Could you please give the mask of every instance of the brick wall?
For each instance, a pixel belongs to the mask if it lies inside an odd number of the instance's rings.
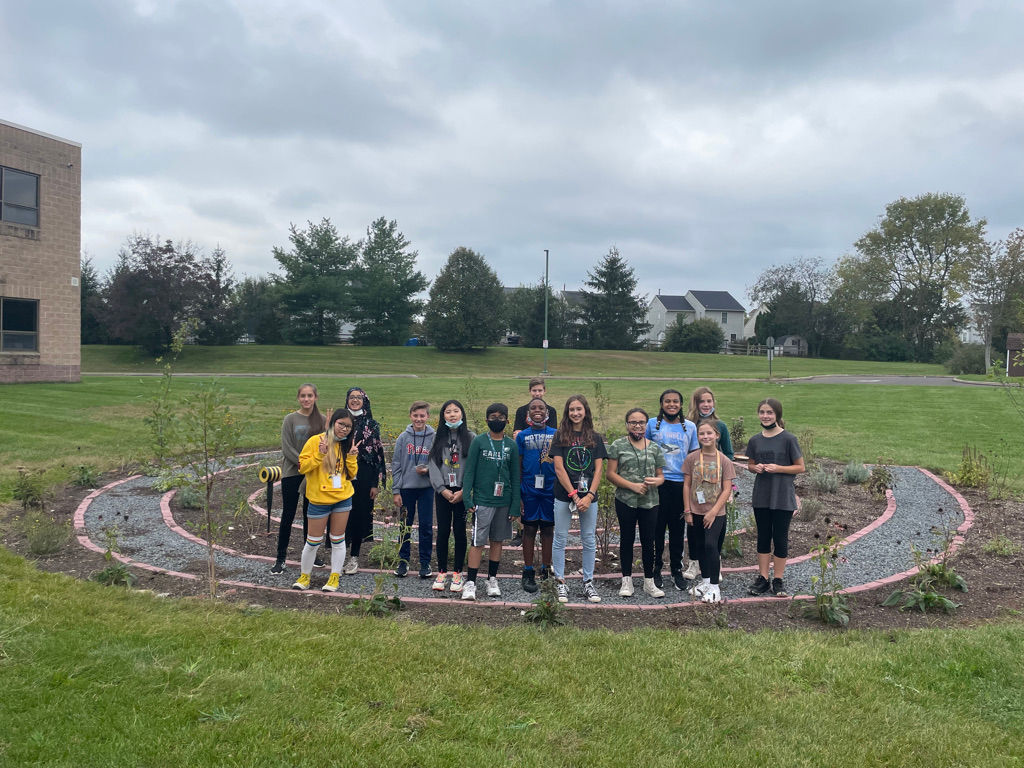
[[[0,165],[39,175],[39,228],[0,222],[0,296],[38,300],[38,353],[0,352],[0,382],[43,381],[80,381],[80,289],[81,209],[81,145],[0,121]]]

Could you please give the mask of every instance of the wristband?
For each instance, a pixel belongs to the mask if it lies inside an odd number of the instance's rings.
[[[567,495],[570,499],[575,498],[578,494],[578,492],[575,488],[567,493]]]

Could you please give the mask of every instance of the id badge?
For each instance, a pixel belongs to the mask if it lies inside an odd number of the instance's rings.
[[[702,490],[698,490],[695,494],[697,502],[700,504],[706,504],[706,498],[704,493]]]
[[[449,472],[447,475],[447,482],[448,486],[452,487],[456,486],[457,480],[457,476],[455,472]]]
[[[499,497],[503,496],[504,482],[499,481],[494,483],[494,497]]]
[[[587,493],[589,490],[589,479],[585,476],[581,476],[578,482],[578,491],[582,493]]]
[[[334,489],[340,489],[342,486],[341,480],[342,481],[340,474],[331,475],[331,484]]]
[[[543,490],[545,486],[545,476],[542,474],[536,474],[534,482],[534,488],[537,489]]]

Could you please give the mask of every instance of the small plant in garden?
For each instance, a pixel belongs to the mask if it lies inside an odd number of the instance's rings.
[[[198,328],[198,321],[190,317],[175,330],[168,352],[168,356],[155,359],[158,364],[163,363],[158,393],[150,400],[150,411],[143,420],[150,430],[153,459],[157,467],[164,467],[173,454],[173,435],[176,418],[176,406],[170,395],[173,381],[173,364],[181,353],[188,338]]]
[[[817,467],[808,472],[808,483],[813,490],[819,493],[825,493],[834,494],[838,492],[838,480],[835,474],[830,470],[823,467]]]
[[[203,505],[203,500],[202,495],[199,490],[191,486],[186,485],[176,494],[178,503],[185,509],[202,509]]]
[[[106,540],[106,548],[104,554],[104,558],[108,564],[107,567],[92,576],[92,580],[107,586],[118,586],[131,587],[135,581],[135,577],[124,563],[116,560],[113,553],[119,550],[117,540],[118,530],[116,526],[103,529]]]
[[[382,528],[381,540],[372,547],[368,555],[369,560],[379,569],[379,573],[374,574],[374,588],[368,595],[357,598],[350,604],[349,609],[355,612],[370,616],[381,616],[402,610],[403,605],[398,595],[398,584],[393,572],[400,562],[399,551],[402,539],[412,528],[406,525],[399,509],[395,511],[396,526]],[[392,498],[390,492],[385,498]],[[378,495],[378,500],[384,492]]]
[[[810,471],[817,465],[817,455],[815,451],[814,441],[815,435],[814,431],[810,429],[802,429],[797,436],[807,470]]]
[[[535,624],[544,629],[566,624],[565,608],[563,604],[558,601],[554,578],[542,580],[537,598],[533,601],[531,607],[525,610],[523,615],[526,621]]]
[[[71,537],[70,523],[59,523],[41,510],[27,512],[21,520],[22,531],[25,536],[31,553],[37,556],[49,555],[61,550]]]
[[[742,557],[742,543],[739,536],[736,532],[739,528],[739,514],[737,505],[735,501],[738,494],[738,487],[733,483],[730,497],[725,506],[726,514],[726,534],[722,552],[723,556],[730,557]]]
[[[824,623],[842,626],[848,625],[851,612],[847,596],[841,593],[843,586],[838,575],[838,566],[847,560],[842,555],[843,548],[835,537],[830,537],[826,544],[811,551],[813,561],[817,567],[811,578],[811,592],[812,600],[801,603],[800,611],[805,617],[816,618]]]
[[[1004,534],[999,534],[987,542],[983,546],[982,551],[987,554],[991,554],[1002,557],[1011,557],[1021,552],[1021,546],[1013,541]]]
[[[939,587],[956,589],[963,592],[969,591],[966,581],[956,572],[951,563],[951,550],[956,533],[952,526],[950,518],[940,507],[938,511],[942,521],[936,530],[940,537],[937,549],[940,553],[938,558],[933,562],[926,558],[927,553],[922,553],[919,548],[912,546],[913,559],[918,570],[910,583],[910,589],[894,591],[881,605],[890,607],[895,606],[902,610],[913,608],[926,612],[933,609],[940,609],[947,613],[952,613],[959,605],[939,592]]]
[[[26,511],[31,508],[42,508],[46,497],[46,485],[42,470],[28,470],[19,466],[17,476],[14,480],[13,489],[13,495],[14,499],[21,502],[22,509]]]
[[[729,427],[729,433],[733,446],[737,447],[745,443],[746,432],[745,431],[744,417],[740,416],[732,420]]]
[[[851,461],[844,467],[843,474],[843,482],[849,485],[864,484],[870,479],[870,472],[866,466],[859,462]]]
[[[873,465],[867,484],[867,487],[871,495],[877,499],[885,499],[887,490],[895,487],[895,479],[890,468],[881,463]]]
[[[823,505],[820,500],[813,498],[801,498],[799,512],[799,517],[803,520],[809,522],[814,521],[820,515]]]
[[[946,478],[954,485],[971,488],[981,488],[987,486],[993,473],[986,458],[977,448],[965,446],[962,453],[961,463],[955,472],[946,473]]]
[[[100,478],[100,474],[92,465],[81,464],[72,471],[72,481],[76,486],[86,488],[93,488],[98,485]]]

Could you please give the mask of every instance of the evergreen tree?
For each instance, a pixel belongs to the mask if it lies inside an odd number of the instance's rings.
[[[541,348],[544,337],[544,320],[545,286],[542,282],[533,286],[520,286],[506,296],[506,324],[508,330],[520,335],[520,342],[523,346]],[[566,301],[552,293],[548,286],[548,336],[550,348],[563,348],[567,317]]]
[[[243,334],[248,334],[256,344],[281,344],[284,339],[282,332],[285,324],[282,307],[280,283],[270,277],[247,277],[236,286],[232,301]]]
[[[101,344],[107,341],[107,334],[103,322],[103,317],[105,309],[103,299],[103,287],[97,271],[93,265],[91,257],[85,255],[81,264],[80,290],[81,332],[81,344]]]
[[[201,260],[198,279],[200,294],[198,298],[195,315],[198,320],[197,339],[201,345],[230,345],[235,343],[241,334],[241,325],[233,301],[235,282],[230,263],[225,252],[218,246],[210,256]]]
[[[581,344],[596,349],[632,349],[637,347],[642,336],[649,330],[650,326],[646,321],[646,297],[634,295],[637,283],[634,271],[613,246],[594,271],[588,273],[588,279],[584,284],[593,290],[583,290],[584,299],[583,314],[584,324],[581,330]]]
[[[427,335],[439,350],[462,350],[478,347],[485,348],[499,339],[504,323],[504,294],[501,282],[482,256],[465,247],[459,247],[453,251],[431,287],[424,322]]]
[[[415,315],[422,310],[423,302],[413,297],[429,284],[423,274],[415,269],[417,252],[408,250],[410,243],[397,228],[397,222],[380,217],[367,228],[367,239],[362,245],[353,288],[353,304],[351,317],[355,322],[354,341],[368,345],[401,345],[408,337]]]
[[[291,252],[278,247],[273,248],[274,257],[286,272],[282,282],[282,303],[287,317],[286,336],[294,343],[324,345],[337,342],[342,321],[351,311],[351,291],[354,266],[358,255],[358,246],[339,234],[329,219],[325,218],[318,223],[308,222],[307,228],[301,231],[293,224],[290,228]]]

